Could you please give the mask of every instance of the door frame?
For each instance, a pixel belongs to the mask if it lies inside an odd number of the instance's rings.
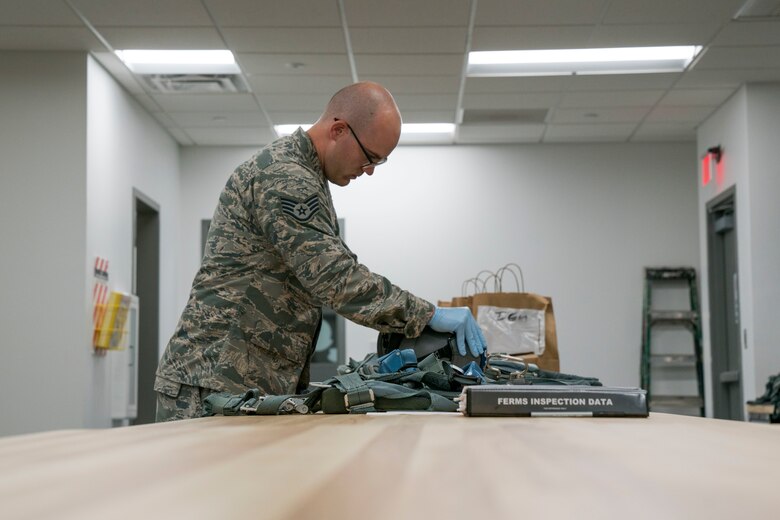
[[[733,319],[736,323],[735,350],[738,354],[739,368],[737,369],[739,400],[743,402],[744,390],[741,327],[739,293],[739,275],[738,234],[735,220],[733,227],[734,239],[734,268],[737,275],[733,289],[734,293],[734,306],[729,310],[726,304],[728,296],[726,292],[725,270],[718,230],[715,229],[715,212],[730,204],[735,219],[737,207],[736,187],[732,186],[706,203],[707,235],[707,257],[708,265],[710,356],[710,376],[712,395],[712,415],[716,418],[725,418],[742,421],[744,413],[741,406],[735,416],[730,410],[727,392],[721,381],[721,373],[725,372],[728,366],[728,357],[727,320]]]

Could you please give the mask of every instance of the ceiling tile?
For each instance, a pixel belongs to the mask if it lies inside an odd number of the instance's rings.
[[[82,26],[82,22],[76,14],[69,8],[65,2],[48,0],[23,0],[25,1],[2,2],[2,26],[20,25],[25,26]]]
[[[196,143],[182,130],[178,128],[166,128],[166,130],[180,145],[185,146],[192,146]]]
[[[463,54],[415,55],[394,54],[372,55],[356,54],[355,58],[357,71],[359,76],[384,75],[422,75],[426,74],[433,75],[460,75],[463,67]]]
[[[345,13],[348,25],[352,28],[363,27],[434,27],[447,26],[464,27],[468,24],[469,10],[469,0],[426,0],[422,2],[418,0],[344,0]]]
[[[736,21],[729,24],[721,31],[712,43],[713,46],[767,45],[780,45],[780,19],[776,19],[771,21],[750,21],[742,22]]]
[[[342,27],[337,3],[332,1],[291,0],[275,1],[240,0],[205,0],[206,5],[218,24],[223,27]]]
[[[314,94],[273,94],[257,93],[257,98],[264,107],[272,107],[276,110],[316,111],[321,112],[325,107],[332,96],[333,92]]]
[[[716,106],[722,104],[726,99],[732,95],[735,89],[731,88],[725,88],[721,89],[676,89],[668,92],[657,105],[660,106],[679,106],[683,105],[694,106]]]
[[[579,75],[571,77],[571,85],[570,90],[575,91],[606,90],[639,90],[666,89],[670,87],[681,77],[682,73],[654,73],[650,74],[628,74],[606,75]]]
[[[555,106],[559,103],[561,97],[561,93],[532,93],[503,94],[466,94],[463,99],[462,108],[467,109],[500,109],[504,108],[511,109],[548,108]]]
[[[170,116],[167,112],[151,112],[151,115],[165,128],[169,128],[178,126]]]
[[[41,50],[72,51],[81,50],[85,51],[94,50],[100,51],[106,48],[99,42],[88,29],[75,27],[36,27],[14,26],[0,26],[0,49],[11,50]]]
[[[319,108],[321,109],[304,111],[294,110],[273,110],[269,111],[269,115],[274,124],[310,124],[315,122],[319,118],[324,107]]]
[[[722,23],[729,20],[746,0],[621,0],[611,2],[603,21],[606,24],[655,24],[668,22],[672,20],[681,23],[706,23],[711,22]]]
[[[592,38],[589,46],[594,48],[605,47],[661,46],[668,45],[702,45],[707,44],[720,27],[720,22],[700,23],[650,24],[636,24],[602,25],[594,27]]]
[[[455,123],[455,109],[448,109],[444,110],[425,110],[401,109],[402,117],[404,123]],[[293,110],[281,111],[275,110],[268,112],[274,124],[309,124],[314,122],[320,117],[323,107],[318,110],[300,111]]]
[[[172,123],[180,127],[187,128],[212,127],[216,128],[227,127],[246,127],[269,126],[269,123],[261,111],[257,110],[252,111],[249,110],[240,112],[168,112]]]
[[[276,134],[268,128],[261,128],[257,127],[251,128],[225,127],[227,128],[184,128],[185,133],[192,138],[196,145],[203,146],[233,146],[254,145],[260,147],[276,139]]]
[[[709,48],[695,66],[695,70],[740,68],[744,69],[757,68],[780,68],[780,46],[744,46],[740,47],[715,47]]]
[[[776,68],[774,69],[712,69],[702,70],[696,69],[686,72],[681,79],[675,86],[682,88],[719,88],[730,87],[735,88],[745,82],[767,82],[780,81],[780,69]]]
[[[568,89],[572,82],[573,76],[543,76],[541,77],[470,77],[466,79],[465,90],[465,94],[513,93],[544,92],[560,92]]]
[[[632,142],[636,142],[651,141],[655,142],[660,141],[691,141],[696,140],[696,129],[695,125],[688,123],[661,123],[645,122],[636,130],[631,139]]]
[[[401,110],[403,121],[405,123],[455,123],[455,109],[449,110]]]
[[[599,23],[604,9],[609,2],[605,0],[515,0],[511,1],[501,0],[478,0],[475,24],[479,26],[490,26],[513,25],[523,26],[530,25],[559,25],[590,24]]]
[[[311,123],[317,119],[333,92],[353,81],[338,6],[343,3],[360,80],[378,81],[395,95],[406,122],[454,122],[459,110],[499,112],[504,120],[511,111],[544,110],[551,130],[544,134],[544,125],[475,122],[464,127],[461,142],[618,141],[691,140],[697,126],[745,82],[780,82],[780,20],[737,22],[730,19],[743,0],[396,0],[268,0],[44,0],[0,1],[0,49],[89,51],[112,76],[183,145],[194,145],[190,132],[204,145],[261,144],[274,137],[269,123]],[[461,108],[457,106],[471,4],[476,4],[476,24],[471,42],[472,50],[553,48],[710,43],[710,48],[689,72],[660,74],[465,79]],[[69,7],[71,2],[115,48],[231,48],[253,92],[249,94],[155,95],[93,36]]]
[[[706,107],[702,106],[697,107],[677,106],[660,106],[654,108],[647,117],[645,121],[648,122],[673,123],[691,123],[698,124],[708,117],[717,107],[715,106]]]
[[[199,0],[70,0],[77,9],[95,26],[209,26],[213,25],[205,9]]]
[[[381,84],[393,94],[457,94],[460,84],[460,80],[459,76],[408,76],[394,75],[390,76],[376,75],[362,75],[361,80],[367,80],[374,81]]]
[[[151,114],[158,112],[161,110],[154,100],[148,95],[144,93],[138,93],[134,95],[134,99],[142,106]]]
[[[344,36],[341,29],[333,28],[297,28],[293,30],[286,28],[225,28],[222,32],[230,48],[238,52],[281,53],[341,53],[346,52]]]
[[[333,94],[340,89],[352,83],[351,77],[346,75],[340,76],[317,76],[316,81],[302,80],[300,76],[288,75],[289,76],[277,75],[254,75],[248,78],[253,91],[258,95],[271,94]]]
[[[661,90],[626,90],[622,91],[609,91],[567,92],[563,97],[559,106],[563,108],[604,107],[609,107],[630,106],[641,107],[652,106],[660,99],[664,92]]]
[[[225,45],[216,29],[207,27],[97,27],[98,31],[109,43],[115,49],[225,49]]]
[[[346,53],[336,54],[273,54],[251,53],[238,53],[236,58],[245,74],[273,74],[303,76],[318,75],[349,75],[350,71],[348,58]]]
[[[559,108],[554,110],[550,119],[550,123],[579,123],[590,124],[613,123],[638,123],[649,111],[651,107],[623,107],[621,108],[605,108],[563,109]]]
[[[456,143],[468,144],[517,143],[515,142],[535,143],[540,141],[546,125],[539,124],[521,125],[478,125],[460,125],[456,137]]]
[[[256,101],[251,94],[155,94],[151,97],[166,111],[179,112],[215,112],[224,111],[231,112],[235,111],[254,110],[258,108]]]
[[[626,141],[636,126],[635,124],[559,124],[555,125],[549,124],[546,129],[543,140],[545,142],[588,142],[611,141]]]
[[[563,48],[578,48],[587,47],[593,28],[587,24],[578,26],[530,27],[507,26],[503,27],[489,26],[475,27],[472,42],[471,51],[503,50],[546,49]]]
[[[467,31],[465,26],[461,27],[402,27],[384,28],[380,27],[364,28],[354,28],[350,30],[350,36],[353,52],[363,54],[393,54],[402,53],[421,54],[444,53],[464,53],[466,48],[466,39]]]
[[[402,114],[407,110],[452,110],[454,115],[457,103],[457,94],[422,94],[418,95],[410,94],[395,94],[394,98]]]

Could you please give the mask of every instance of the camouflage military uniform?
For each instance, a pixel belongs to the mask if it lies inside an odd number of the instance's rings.
[[[300,129],[293,135],[276,140],[235,170],[221,194],[208,235],[205,256],[194,281],[189,300],[157,370],[156,391],[174,400],[181,384],[237,394],[255,386],[267,394],[291,394],[308,384],[308,365],[314,349],[313,340],[321,319],[321,305],[327,305],[354,322],[385,332],[400,332],[411,337],[418,336],[433,314],[434,306],[391,284],[388,280],[367,270],[340,238],[329,186],[312,143],[307,134]]]

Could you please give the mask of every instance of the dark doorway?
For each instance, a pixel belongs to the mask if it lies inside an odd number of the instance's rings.
[[[743,397],[741,375],[741,356],[739,296],[735,194],[733,187],[708,203],[708,236],[709,288],[711,352],[712,365],[711,370],[713,390],[713,414],[715,418],[738,420],[743,420]]]
[[[156,397],[153,387],[159,356],[159,299],[160,257],[160,232],[159,205],[135,189],[133,195],[134,221],[133,244],[133,291],[139,299],[138,378],[138,400],[137,417],[133,424],[153,423],[155,419],[156,405]]]

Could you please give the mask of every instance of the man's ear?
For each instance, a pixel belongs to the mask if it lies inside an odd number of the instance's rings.
[[[341,121],[334,121],[329,128],[329,137],[334,141],[338,139],[346,133],[347,129],[345,124]]]

